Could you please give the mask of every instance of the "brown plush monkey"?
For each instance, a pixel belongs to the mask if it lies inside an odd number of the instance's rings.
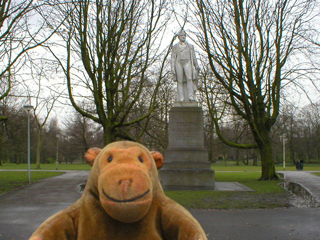
[[[158,170],[163,164],[163,156],[158,152],[150,152],[144,146],[133,142],[124,141],[110,144],[101,150],[96,148],[89,149],[85,156],[89,164],[93,166],[82,197],[75,203],[68,208],[54,215],[48,219],[35,231],[30,240],[130,240],[158,240],[162,239],[171,240],[206,240],[207,238],[203,230],[195,218],[182,206],[165,196],[158,178]]]

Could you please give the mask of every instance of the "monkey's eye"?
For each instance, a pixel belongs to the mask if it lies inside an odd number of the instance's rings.
[[[113,156],[109,156],[108,158],[108,162],[111,162],[113,160]]]
[[[143,163],[143,158],[139,156],[138,158],[141,163]]]

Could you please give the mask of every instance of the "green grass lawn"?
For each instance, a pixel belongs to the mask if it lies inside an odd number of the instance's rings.
[[[10,191],[24,185],[28,184],[28,172],[22,172],[10,171],[6,172],[1,170],[0,175],[0,194],[6,192]],[[32,172],[31,175],[31,180],[32,182],[40,180],[46,178],[56,176],[61,174],[63,173],[57,172],[40,172],[36,171],[38,172]]]
[[[243,165],[242,163],[241,165],[229,164],[226,165],[222,163],[215,163],[211,165],[211,168],[216,171],[261,171],[261,166]],[[306,171],[320,171],[320,164],[309,164],[305,163],[304,166],[303,170]],[[286,165],[285,167],[285,171],[296,171],[296,167],[291,165]],[[280,164],[276,165],[276,171],[284,171],[283,167],[284,166]]]
[[[58,164],[58,166],[55,165],[57,164],[41,164],[40,166],[40,170],[56,170],[56,167],[58,167],[58,170],[90,170],[91,168],[91,166],[87,164],[68,164],[62,163],[64,164]],[[20,170],[26,170],[28,169],[28,165],[26,164],[21,164],[7,163],[3,163],[2,167],[1,165],[0,167],[0,171],[1,169]],[[31,169],[34,170],[36,169],[36,164],[31,164]]]
[[[290,194],[277,184],[283,181],[256,181],[260,176],[260,172],[215,172],[215,178],[217,182],[239,182],[255,190],[254,192],[229,192],[207,191],[166,191],[166,195],[188,208],[205,209],[230,209],[263,208],[267,208],[288,207]]]
[[[318,173],[312,173],[315,175],[320,176],[320,172],[316,172]]]

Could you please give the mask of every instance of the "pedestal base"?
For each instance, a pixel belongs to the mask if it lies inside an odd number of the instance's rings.
[[[208,152],[205,148],[204,145],[203,112],[196,102],[186,102],[188,103],[178,102],[173,106],[169,113],[169,144],[168,148],[165,152],[165,163],[163,169],[159,170],[159,175],[162,185],[165,190],[175,189],[179,190],[213,190],[215,185],[214,177],[214,173],[208,160]]]
[[[162,185],[165,190],[215,190],[214,174],[214,170],[204,169],[199,170],[185,169],[182,170],[176,169],[167,170],[161,171],[161,181]]]

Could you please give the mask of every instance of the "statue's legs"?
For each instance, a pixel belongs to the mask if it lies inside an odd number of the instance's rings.
[[[195,100],[194,97],[193,83],[192,79],[187,79],[187,92],[189,101],[193,101]]]
[[[177,87],[177,101],[185,101],[185,89],[184,78],[185,78],[184,74],[184,70],[182,65],[178,62],[175,69],[176,69]]]
[[[192,78],[193,76],[192,67],[191,62],[190,62],[183,64],[183,67],[185,75],[186,82],[187,82],[185,90],[186,92],[187,98],[189,101],[193,101],[195,100],[194,91],[194,86]]]
[[[178,81],[177,84],[177,100],[180,101],[184,101],[184,92],[183,88],[184,89],[183,85],[184,85],[182,81]]]
[[[194,92],[195,92],[194,88],[194,84],[192,78],[192,66],[190,61],[181,61],[176,64],[177,89],[177,97],[178,101],[194,101],[195,99]]]

